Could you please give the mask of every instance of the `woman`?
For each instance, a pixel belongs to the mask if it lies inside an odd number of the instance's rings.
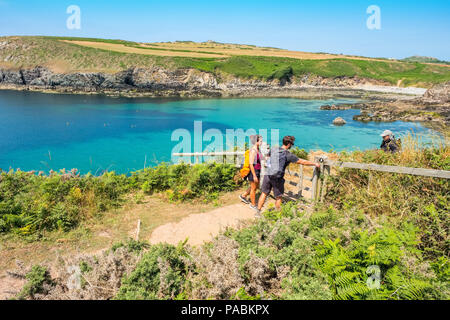
[[[249,163],[250,171],[248,175],[244,179],[250,181],[250,186],[245,193],[239,196],[239,197],[244,203],[249,204],[247,197],[250,193],[251,207],[256,210],[256,191],[259,187],[259,183],[261,170],[261,160],[262,156],[260,151],[260,147],[263,142],[262,136],[258,135],[253,135],[249,137],[253,146],[250,150],[249,157]]]

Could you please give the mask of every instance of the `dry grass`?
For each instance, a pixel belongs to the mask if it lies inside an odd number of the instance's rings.
[[[245,45],[230,44],[208,43],[182,42],[168,43],[170,42],[165,42],[161,43],[155,43],[143,44],[143,46],[150,47],[155,47],[170,50],[170,49],[195,51],[202,50],[206,50],[210,52],[221,53],[226,55],[235,56],[243,55],[248,56],[284,57],[289,58],[313,60],[336,59],[341,59],[343,58],[359,60],[387,61],[386,60],[371,58],[342,55],[322,53],[313,53],[273,48],[268,48]]]
[[[65,42],[82,46],[93,48],[118,52],[125,53],[130,53],[147,55],[160,56],[183,57],[211,58],[222,58],[227,56],[218,54],[214,54],[191,52],[181,52],[173,51],[157,50],[153,50],[142,48],[142,49],[135,47],[126,46],[122,44],[108,43],[99,42],[83,41],[78,41],[60,40]]]
[[[82,46],[125,53],[132,53],[148,55],[182,57],[211,58],[225,58],[231,56],[252,56],[275,57],[313,60],[340,59],[344,58],[358,60],[381,61],[387,61],[380,59],[341,55],[320,53],[312,53],[272,48],[266,48],[242,45],[197,43],[192,42],[184,43],[180,42],[172,43],[155,43],[141,44],[142,48],[127,46],[123,44],[86,41],[62,40],[61,41]]]
[[[428,196],[432,198],[437,194],[443,194],[446,198],[449,194],[442,192],[448,182],[444,179],[396,174],[382,172],[345,169],[340,169],[339,181],[333,181],[333,196],[340,195],[333,201],[338,205],[345,207],[355,205],[363,209],[364,213],[374,216],[383,215],[387,212],[401,218],[411,214],[415,210],[419,207],[417,195],[424,197]],[[355,152],[344,160],[353,162],[366,163],[380,163],[389,165],[436,169],[444,169],[448,162],[444,159],[450,159],[450,151],[448,140],[439,139],[433,142],[434,157],[430,155],[429,148],[425,146],[418,136],[411,134],[402,138],[401,151],[393,156],[389,155],[380,150],[374,150],[363,152]],[[422,212],[419,216],[426,216]],[[433,206],[432,202],[428,203]]]

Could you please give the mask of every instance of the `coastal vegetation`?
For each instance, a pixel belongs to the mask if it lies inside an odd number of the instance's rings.
[[[190,47],[172,44],[142,44],[130,41],[83,38],[37,37],[0,37],[0,68],[32,68],[36,66],[45,66],[56,72],[99,72],[114,73],[130,68],[159,66],[169,70],[180,68],[192,68],[213,73],[220,79],[232,76],[249,79],[269,80],[273,79],[284,80],[294,77],[301,77],[313,75],[331,78],[342,77],[356,77],[379,80],[395,85],[400,82],[402,86],[423,86],[427,87],[450,80],[450,70],[448,66],[415,62],[406,62],[336,55],[305,54],[297,58],[287,54],[280,54],[280,49],[261,48],[235,45],[229,53],[226,48],[202,46]],[[127,50],[117,51],[112,47],[91,47],[80,43],[119,46]],[[180,56],[176,53],[186,55]]]
[[[449,277],[450,273],[448,243],[450,196],[450,181],[442,179],[340,168],[327,182],[328,191],[322,203],[306,206],[302,201],[286,203],[279,212],[271,210],[264,212],[263,217],[239,229],[227,229],[212,241],[200,247],[192,247],[183,242],[175,246],[164,244],[152,245],[134,240],[118,243],[102,254],[75,257],[63,262],[59,279],[51,278],[43,266],[34,266],[26,276],[27,283],[17,298],[38,299],[48,298],[107,299],[361,299],[450,299]],[[184,199],[184,188],[188,187],[190,194],[187,198],[206,196],[195,186],[200,186],[210,192],[227,191],[237,187],[234,177],[235,169],[221,165],[197,165],[192,168],[185,166],[163,166],[136,174],[130,177],[114,176],[115,183],[124,186],[123,192],[138,188],[152,192],[174,190],[175,199]],[[357,151],[340,153],[339,160],[450,170],[450,147],[445,143],[437,143],[426,148],[413,139],[404,139],[401,152],[393,154],[376,151]],[[37,179],[59,180],[59,176],[47,177],[30,177],[20,172],[2,173],[1,190],[22,190],[13,206],[28,197],[25,185]],[[67,271],[69,266],[77,266],[80,270],[81,287],[75,289],[67,286],[67,281],[74,275]],[[110,176],[98,177],[102,190],[108,190]],[[74,178],[65,189],[66,198],[76,183],[84,178]],[[225,185],[221,190],[212,185],[213,180]],[[5,233],[20,229],[10,227]],[[298,148],[295,153],[304,154]],[[53,201],[68,199],[61,197]]]
[[[158,166],[135,172],[129,176],[108,172],[100,176],[89,174],[82,176],[76,175],[76,170],[69,173],[63,171],[59,173],[53,172],[49,175],[38,175],[28,172],[18,171],[0,172],[0,234],[11,233],[38,239],[42,232],[56,230],[68,231],[76,227],[80,222],[98,215],[107,210],[123,204],[125,195],[131,192],[149,194],[156,192],[165,192],[169,201],[182,201],[198,197],[213,199],[217,197],[219,192],[235,190],[239,185],[235,178],[235,168],[230,165],[215,164],[190,166],[186,164],[172,165],[162,164]]]

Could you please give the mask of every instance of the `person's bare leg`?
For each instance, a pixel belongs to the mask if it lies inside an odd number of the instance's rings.
[[[260,197],[259,199],[258,206],[258,210],[261,210],[263,206],[267,196],[268,195],[263,192]]]
[[[275,205],[276,209],[279,210],[280,210],[282,202],[282,197],[278,197],[276,200]]]
[[[253,182],[252,181],[251,186],[250,197],[252,205],[255,206],[256,206],[256,197],[257,183]]]
[[[251,191],[251,187],[248,187],[248,188],[245,193],[241,195],[242,197],[247,198]]]

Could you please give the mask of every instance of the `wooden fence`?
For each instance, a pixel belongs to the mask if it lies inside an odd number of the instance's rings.
[[[285,193],[285,197],[292,200],[304,197],[303,192],[305,190],[304,183],[307,179],[312,182],[310,199],[314,201],[322,201],[326,192],[325,188],[327,179],[331,172],[331,167],[356,169],[391,173],[412,175],[429,177],[446,179],[450,179],[450,171],[396,166],[391,166],[374,164],[334,161],[329,160],[326,156],[316,156],[313,162],[320,163],[320,169],[314,167],[313,173],[312,177],[304,175],[304,165],[299,165],[299,172],[291,173],[291,176],[299,178],[299,182],[287,181],[287,183],[297,188],[297,193]],[[195,163],[201,163],[204,157],[215,158],[214,162],[231,163],[238,167],[243,163],[244,152],[213,152],[191,153],[174,153],[173,156],[196,158]],[[266,167],[266,162],[262,160],[261,178],[265,175]],[[259,179],[261,184],[263,179]],[[192,161],[187,162],[192,163]]]

